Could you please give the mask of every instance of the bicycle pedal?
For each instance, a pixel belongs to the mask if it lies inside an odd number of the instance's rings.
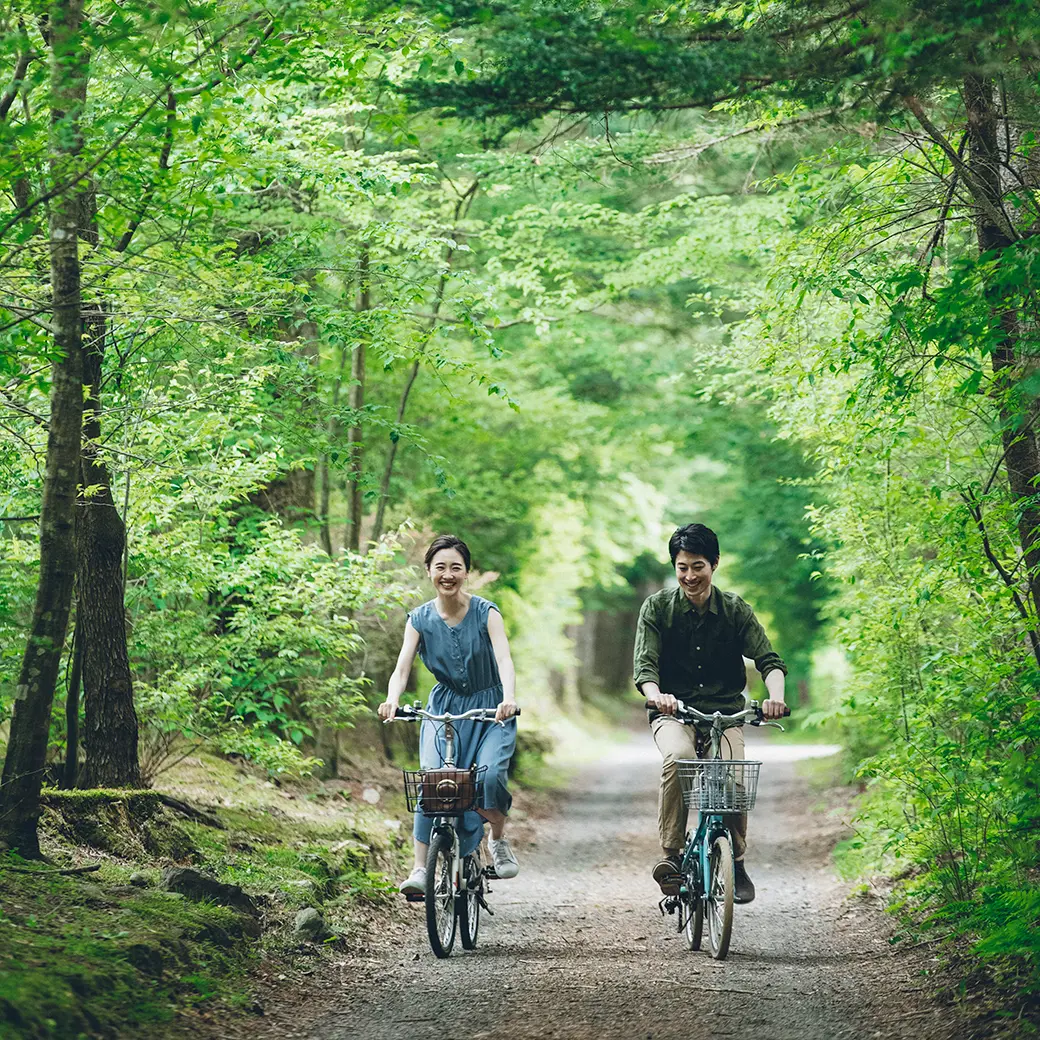
[[[423,894],[406,894],[405,897],[407,902],[424,902],[425,898]]]

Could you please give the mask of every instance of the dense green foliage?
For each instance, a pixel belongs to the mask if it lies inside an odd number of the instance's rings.
[[[150,775],[190,740],[245,754],[273,770],[307,770],[385,678],[405,606],[419,596],[414,537],[451,528],[470,540],[481,580],[504,608],[521,674],[520,698],[547,715],[569,699],[586,609],[629,610],[656,571],[671,524],[697,517],[719,528],[724,555],[719,582],[746,595],[766,620],[816,718],[841,727],[852,772],[867,782],[858,844],[865,861],[906,877],[905,904],[914,919],[969,936],[981,958],[1035,981],[1040,667],[1037,336],[1035,4],[631,4],[290,5],[274,15],[249,5],[94,5],[83,147],[92,200],[82,247],[87,302],[107,319],[96,453],[107,463],[114,500],[128,523],[125,587],[130,653]],[[0,518],[0,548],[0,706],[11,705],[33,593],[53,346],[41,211],[49,143],[43,32],[17,6],[0,18],[0,112]],[[844,689],[811,684],[814,655],[838,646],[851,666]],[[64,722],[54,719],[51,758],[64,755]],[[615,694],[628,684],[623,669],[604,680]],[[80,509],[102,491],[84,487]]]

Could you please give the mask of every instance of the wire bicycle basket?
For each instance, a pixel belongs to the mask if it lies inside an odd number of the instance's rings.
[[[431,817],[458,816],[482,806],[487,765],[466,769],[450,768],[402,770],[408,811]]]
[[[685,804],[690,808],[704,812],[723,813],[746,812],[754,808],[761,765],[762,761],[729,760],[715,759],[711,760],[681,760],[677,762],[678,773]]]

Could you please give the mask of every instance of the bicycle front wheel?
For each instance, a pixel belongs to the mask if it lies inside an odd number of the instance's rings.
[[[447,958],[451,953],[454,944],[456,932],[455,879],[455,853],[454,842],[451,836],[442,832],[434,835],[429,846],[427,857],[425,905],[428,934],[432,950],[438,958]]]
[[[713,841],[709,858],[708,898],[706,910],[710,951],[714,959],[721,960],[727,956],[731,935],[735,881],[732,852],[728,836],[721,835]]]

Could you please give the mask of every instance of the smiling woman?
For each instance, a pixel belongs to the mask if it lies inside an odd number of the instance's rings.
[[[474,720],[456,723],[456,767],[486,767],[481,808],[460,818],[458,829],[463,857],[474,853],[482,840],[485,820],[492,826],[489,847],[498,878],[514,878],[520,869],[503,829],[512,799],[507,786],[508,767],[516,744],[515,672],[501,614],[495,603],[463,591],[472,560],[468,545],[454,535],[442,535],[432,542],[423,559],[437,597],[409,613],[400,655],[388,685],[388,699],[378,708],[381,719],[393,718],[417,653],[437,680],[426,707],[432,714],[460,714],[475,708],[495,708],[500,726],[484,726]],[[419,812],[414,822],[415,867],[400,888],[405,895],[424,893],[432,820]],[[444,731],[424,720],[420,736],[420,763],[423,769],[434,769],[445,763]]]

